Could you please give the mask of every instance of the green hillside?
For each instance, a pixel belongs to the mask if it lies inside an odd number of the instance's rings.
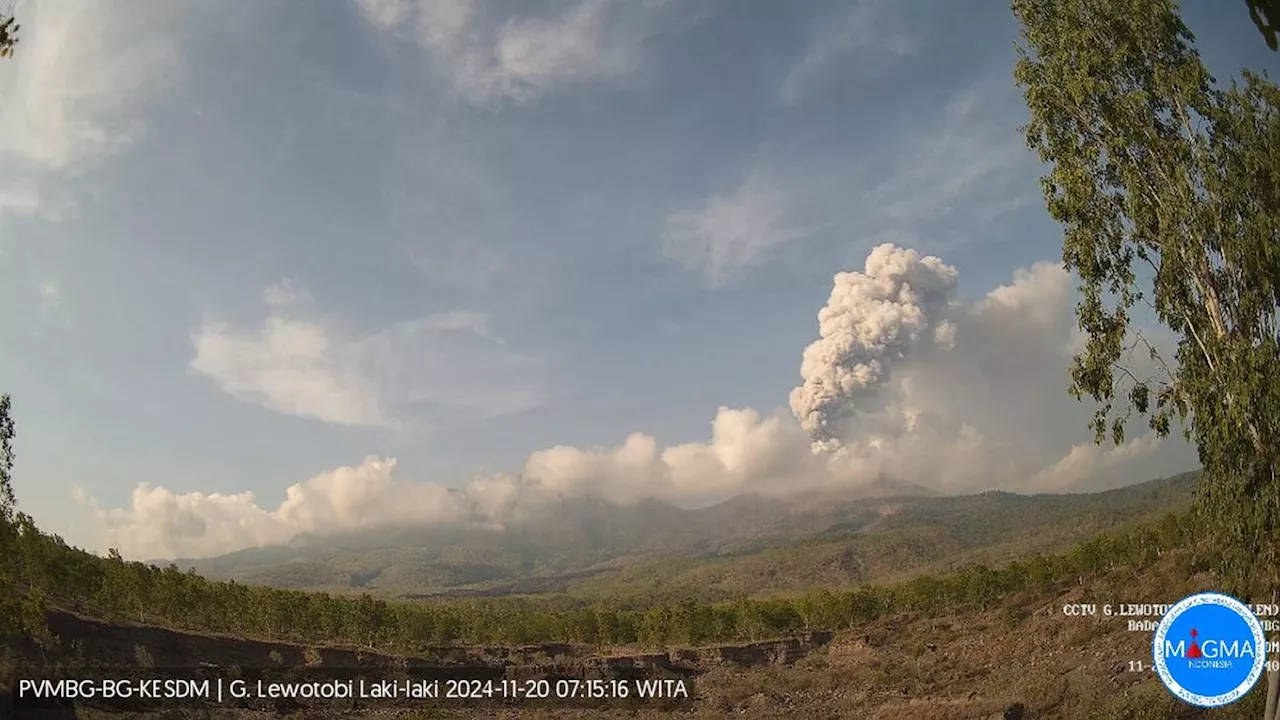
[[[1096,494],[1027,496],[1000,492],[948,498],[910,498],[871,504],[859,516],[798,541],[777,537],[711,556],[666,558],[637,562],[566,585],[566,592],[585,597],[695,597],[705,600],[718,600],[760,592],[793,592],[819,588],[836,588],[863,583],[900,581],[925,572],[944,572],[967,563],[1001,564],[1035,553],[1055,552],[1114,527],[1170,511],[1181,511],[1190,505],[1196,474],[1190,473]]]
[[[837,632],[839,641],[793,670],[790,660],[759,660],[777,667],[740,671],[718,664],[697,670],[708,673],[699,707],[711,716],[753,714],[759,707],[794,707],[798,717],[862,717],[875,708],[894,710],[888,717],[923,717],[950,707],[965,712],[1025,706],[1033,717],[1083,717],[1084,708],[1105,706],[1107,718],[1166,717],[1173,706],[1150,678],[1121,676],[1119,668],[1144,638],[1111,627],[1065,624],[1051,616],[1060,602],[1122,597],[1138,586],[1155,601],[1166,601],[1194,587],[1212,587],[1213,548],[1198,540],[1192,518],[1184,512],[1195,478],[1182,476],[1097,495],[1026,497],[997,493],[961,498],[905,498],[871,504],[875,517],[855,528],[841,526],[800,542],[667,562],[688,564],[686,570],[668,574],[653,564],[650,586],[633,580],[625,596],[585,592],[605,575],[577,580],[576,593],[530,597],[440,598],[425,602],[281,589],[210,580],[191,572],[87,554],[39,531],[25,515],[0,525],[6,549],[4,579],[17,603],[0,628],[4,649],[0,669],[63,667],[106,661],[84,650],[101,646],[132,667],[136,658],[235,656],[235,663],[331,657],[443,657],[476,652],[500,664],[528,649],[535,664],[628,653],[630,657],[703,657],[703,652],[680,649]],[[773,587],[766,571],[739,596],[723,599],[643,593],[722,563],[758,562],[777,554],[775,579],[788,573],[785,553],[801,557],[840,542],[928,565],[928,554],[954,542],[974,553],[1021,553],[1026,556],[1010,563],[962,563],[950,570],[919,574],[901,580],[844,582],[830,588]],[[454,568],[484,557],[483,552],[457,545],[432,551]],[[1045,657],[1053,666],[1009,674],[1010,657]],[[240,652],[272,643],[274,660]],[[75,636],[76,629],[115,638],[106,644]],[[1047,543],[1063,545],[1057,553],[1032,552]],[[850,682],[866,690],[853,695],[838,690]],[[1078,651],[1108,643],[1108,655]],[[379,557],[377,548],[367,546],[355,554]],[[1072,545],[1067,539],[1077,532],[1090,536]],[[1145,707],[1158,714],[1134,715],[1132,709]],[[1063,685],[1064,671],[1077,673]]]
[[[653,501],[628,508],[585,499],[564,503],[507,530],[400,528],[356,534],[301,538],[287,546],[251,549],[211,559],[177,561],[179,568],[191,567],[204,576],[283,588],[366,591],[386,596],[491,596],[563,592],[579,597],[699,599],[713,601],[762,592],[785,592],[902,579],[918,573],[943,571],[967,562],[1004,563],[1033,552],[1052,552],[1118,525],[1189,505],[1196,475],[1189,473],[1095,494],[1029,496],[1000,492],[954,497],[908,495],[841,498],[813,495],[785,500],[746,495],[705,509],[684,510]]]

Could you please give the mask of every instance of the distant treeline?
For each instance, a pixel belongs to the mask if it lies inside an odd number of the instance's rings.
[[[14,551],[3,560],[10,607],[8,633],[48,638],[43,623],[45,607],[59,607],[109,619],[152,623],[178,629],[302,643],[354,644],[391,652],[413,653],[435,644],[523,644],[558,642],[658,647],[755,640],[810,629],[840,630],[898,611],[937,612],[990,607],[1009,593],[1049,589],[1060,583],[1116,565],[1148,565],[1162,552],[1183,545],[1191,536],[1191,524],[1186,514],[1169,514],[1159,521],[1101,535],[1059,555],[1037,556],[997,569],[975,564],[941,576],[924,576],[902,584],[839,591],[818,590],[794,597],[751,598],[719,603],[664,602],[640,609],[588,603],[566,598],[500,598],[421,603],[280,589],[209,580],[193,573],[123,560],[113,549],[106,559],[69,546],[59,537],[42,534],[28,518],[20,515],[4,529],[3,544]]]

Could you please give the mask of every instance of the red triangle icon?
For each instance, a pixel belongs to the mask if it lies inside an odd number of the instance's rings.
[[[1186,653],[1186,658],[1191,659],[1198,659],[1203,657],[1202,653],[1198,644],[1195,640],[1195,638],[1199,633],[1193,628],[1190,632],[1193,639],[1191,644]]]

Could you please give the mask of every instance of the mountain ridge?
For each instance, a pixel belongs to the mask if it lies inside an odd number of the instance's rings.
[[[1084,535],[1189,504],[1196,471],[1095,493],[1025,495],[1001,492],[948,496],[914,496],[897,485],[883,484],[876,493],[807,493],[789,498],[744,494],[704,508],[685,509],[652,500],[627,507],[589,498],[567,498],[504,528],[397,526],[359,532],[301,537],[286,545],[246,549],[211,558],[177,560],[174,564],[212,578],[295,589],[369,591],[408,597],[509,595],[555,593],[596,595],[685,593],[705,597],[733,597],[736,593],[857,583],[968,562],[1001,561],[1034,552],[1051,551]]]

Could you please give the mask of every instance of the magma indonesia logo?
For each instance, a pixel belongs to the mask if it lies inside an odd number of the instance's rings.
[[[1203,707],[1219,707],[1240,699],[1255,685],[1263,672],[1265,661],[1265,639],[1262,625],[1249,607],[1231,597],[1215,593],[1201,593],[1184,599],[1176,604],[1165,614],[1155,632],[1153,646],[1155,668],[1164,683],[1174,695],[1191,704]]]

